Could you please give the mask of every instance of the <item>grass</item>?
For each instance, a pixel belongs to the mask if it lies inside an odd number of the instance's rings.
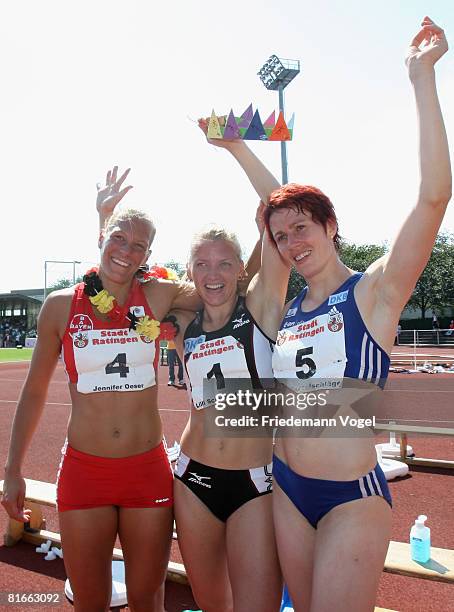
[[[33,350],[32,348],[24,348],[20,349],[14,348],[0,348],[0,362],[23,361],[29,361],[31,358]]]

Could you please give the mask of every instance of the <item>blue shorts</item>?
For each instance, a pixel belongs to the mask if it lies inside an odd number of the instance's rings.
[[[338,481],[310,478],[300,475],[292,470],[277,457],[273,456],[273,476],[278,485],[313,527],[317,529],[317,524],[330,510],[343,503],[372,496],[382,496],[392,508],[392,500],[385,476],[379,464],[368,474],[358,479],[351,481]]]

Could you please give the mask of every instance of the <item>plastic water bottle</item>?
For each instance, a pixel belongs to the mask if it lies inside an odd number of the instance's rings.
[[[419,515],[411,529],[410,534],[411,556],[414,561],[425,563],[430,560],[430,529],[424,524],[428,517],[424,515]]]

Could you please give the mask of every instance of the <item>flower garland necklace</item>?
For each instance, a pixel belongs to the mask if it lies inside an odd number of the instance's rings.
[[[179,329],[174,316],[169,316],[165,318],[160,322],[147,316],[138,317],[132,312],[128,311],[127,307],[120,307],[115,298],[104,289],[101,278],[99,277],[97,268],[92,268],[83,276],[84,288],[84,293],[88,296],[90,301],[97,309],[101,314],[107,314],[112,321],[119,321],[124,318],[130,321],[129,329],[135,330],[137,334],[146,337],[153,341],[158,339],[163,340],[172,340],[177,334]],[[151,273],[147,272],[139,277],[139,282],[148,282],[153,276]]]

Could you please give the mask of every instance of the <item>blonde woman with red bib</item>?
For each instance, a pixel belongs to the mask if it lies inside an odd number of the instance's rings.
[[[44,408],[48,387],[61,351],[68,378],[72,407],[68,426],[67,443],[58,476],[57,502],[65,566],[74,595],[75,611],[108,610],[112,586],[111,573],[112,550],[118,535],[124,555],[129,608],[134,611],[163,612],[163,587],[170,551],[173,517],[173,478],[162,439],[162,427],[157,406],[157,374],[160,322],[172,306],[194,309],[199,300],[181,284],[163,280],[142,284],[135,275],[147,260],[155,232],[151,218],[138,211],[127,209],[113,214],[99,236],[100,265],[85,275],[84,282],[74,287],[52,293],[46,300],[39,315],[37,344],[15,414],[5,475],[5,484],[2,504],[12,519],[26,522],[30,513],[24,510],[25,483],[22,473],[22,462]],[[108,173],[106,187],[100,191],[99,204],[101,213],[105,203],[115,206],[129,188],[120,189],[125,175],[117,180],[115,169]]]

